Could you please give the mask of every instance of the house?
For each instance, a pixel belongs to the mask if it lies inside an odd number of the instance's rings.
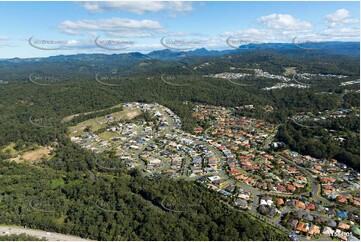
[[[220,190],[219,193],[224,196],[231,197],[232,195],[233,194],[229,192],[224,190]]]
[[[247,178],[244,182],[249,185],[254,185],[255,182],[254,179],[250,178]]]
[[[295,193],[296,187],[290,184],[287,184],[287,190],[293,193],[294,191]]]
[[[299,222],[296,229],[297,231],[304,232],[306,233],[309,229],[309,225],[307,223]]]
[[[346,241],[347,239],[347,234],[344,232],[338,229],[336,229],[334,236],[341,239],[341,240]]]
[[[295,173],[297,171],[296,167],[289,167],[287,170],[291,173]]]
[[[295,205],[295,200],[293,199],[289,199],[291,200],[287,199],[286,201],[286,205],[292,207],[296,206]]]
[[[311,211],[315,211],[316,209],[316,208],[315,204],[309,203],[306,207],[305,209]]]
[[[345,230],[349,230],[350,229],[350,225],[347,224],[341,221],[340,221],[338,225],[338,228]]]
[[[338,195],[337,200],[339,203],[347,204],[347,202],[348,202],[346,198],[341,196],[339,196]]]
[[[263,183],[258,183],[257,187],[258,185],[258,188],[264,189],[262,190],[267,190],[267,183],[265,182],[261,182]]]
[[[301,219],[302,218],[304,214],[301,210],[296,210],[298,211],[293,211],[292,214],[293,216],[299,219]]]
[[[260,205],[272,206],[273,204],[272,198],[267,196],[263,197],[262,197],[260,201]]]
[[[304,220],[312,222],[310,221],[313,221],[313,216],[311,216],[311,215],[307,213],[308,214],[304,214],[302,217]]]
[[[269,211],[269,214],[267,214],[271,217],[274,217],[277,213],[278,211],[275,207],[271,207]]]
[[[347,215],[348,215],[348,219],[351,221],[358,223],[360,222],[359,217],[351,212],[348,212]]]
[[[295,206],[302,209],[305,209],[305,204],[302,202],[298,200],[295,201]]]
[[[286,192],[286,188],[284,186],[277,184],[276,186],[278,191],[282,192]]]
[[[245,200],[249,200],[250,199],[250,195],[245,193],[240,193],[239,195],[238,193],[238,198]]]
[[[334,216],[336,215],[336,210],[333,208],[325,208],[326,212],[327,215]]]
[[[326,225],[323,229],[322,234],[326,236],[331,236],[329,237],[333,236],[334,232],[335,231],[331,228],[327,226]]]
[[[337,214],[338,217],[344,219],[348,219],[348,215],[346,211],[340,210]]]
[[[207,178],[205,177],[201,177],[196,180],[201,183],[205,183],[207,180]]]
[[[204,130],[203,129],[202,127],[197,127],[195,128],[194,129],[194,133],[200,133]]]
[[[337,180],[335,178],[331,177],[322,177],[321,180],[322,183],[331,184],[335,182]]]
[[[352,229],[350,230],[354,236],[355,235],[360,236],[360,228],[358,226],[354,226],[350,228]]]
[[[297,188],[304,188],[304,185],[296,182],[291,183]]]
[[[284,205],[284,200],[281,198],[277,198],[277,205],[281,205],[279,206]]]
[[[291,229],[294,230],[297,228],[298,220],[294,219],[289,219],[288,222],[287,222]]]
[[[222,179],[218,176],[212,176],[207,178],[212,182],[217,181],[215,180],[219,180]]]
[[[335,225],[337,225],[335,221],[329,218],[327,221],[327,224],[328,226],[333,228],[337,226]]]
[[[314,222],[317,224],[323,224],[326,220],[324,217],[318,214],[314,215]]]
[[[225,190],[232,193],[235,189],[237,187],[234,185],[229,185],[223,190]]]
[[[269,209],[268,206],[264,205],[260,205],[258,208],[259,213],[263,215],[267,215],[269,213]]]
[[[315,235],[320,234],[320,227],[312,224],[309,229],[308,233],[311,235]]]
[[[246,200],[239,198],[238,198],[234,201],[234,205],[241,208],[245,209],[248,208],[248,204]]]

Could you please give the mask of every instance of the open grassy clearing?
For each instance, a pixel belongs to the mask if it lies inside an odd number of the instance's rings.
[[[21,162],[25,162],[34,163],[40,161],[42,158],[49,159],[52,157],[51,153],[53,150],[53,148],[48,146],[46,147],[40,147],[34,150],[18,152],[13,155],[13,158],[10,158],[9,161],[13,161],[18,163]]]
[[[75,126],[69,127],[69,134],[71,137],[74,136],[79,136],[83,134],[85,128],[90,127],[91,132],[95,132],[102,128],[104,128],[109,124],[118,121],[124,121],[131,120],[140,115],[142,111],[138,110],[133,110],[125,108],[123,111],[113,113],[106,116],[97,117],[92,119],[87,120],[80,123]],[[111,117],[113,118],[106,118],[108,117],[112,116]]]
[[[100,112],[104,111],[109,110],[123,106],[121,105],[123,104],[119,104],[117,105],[116,105],[112,107],[99,110],[97,110],[89,112],[74,114],[66,117],[61,121],[66,122],[68,122],[72,120],[73,118],[83,114],[84,115],[88,115],[93,113]]]
[[[286,71],[282,74],[286,76],[288,75],[292,75],[296,74],[296,67],[286,67],[285,70]]]

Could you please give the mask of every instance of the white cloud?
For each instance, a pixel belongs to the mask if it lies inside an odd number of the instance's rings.
[[[260,22],[269,28],[272,29],[287,31],[288,33],[293,32],[301,31],[305,31],[309,30],[312,26],[312,24],[306,21],[299,20],[290,15],[284,14],[273,14],[266,16],[261,16],[263,17],[259,18],[259,22]]]
[[[248,29],[235,32],[224,32],[219,36],[223,37],[241,40],[243,41],[247,41],[255,43],[267,42],[276,41],[277,39],[275,34],[272,30],[266,29],[261,29],[252,28]]]
[[[68,21],[70,20],[65,21],[58,26],[61,32],[68,34],[75,35],[80,33],[85,32],[92,34],[99,32],[103,32],[109,36],[138,37],[148,37],[153,35],[158,32],[162,32],[163,28],[159,22],[147,19],[143,20],[137,20],[121,18],[111,18],[107,19],[90,20]]]
[[[358,28],[339,28],[335,29],[332,28],[328,29],[327,29],[320,32],[320,35],[323,36],[335,39],[335,38],[340,39],[340,38],[345,39],[359,40],[360,33],[360,29]]]
[[[333,27],[341,25],[352,24],[356,24],[360,21],[359,20],[350,18],[350,14],[348,10],[344,9],[340,9],[335,12],[325,16],[326,20],[326,21],[329,25],[329,26]]]
[[[137,14],[142,14],[148,12],[156,12],[166,10],[173,12],[177,12],[182,13],[193,11],[193,7],[191,2],[169,1],[171,2],[149,1],[109,1],[103,2],[80,2],[81,6],[88,10],[88,11],[92,13],[96,13],[103,12],[109,10],[120,11],[124,11],[131,12]]]
[[[0,41],[4,41],[9,40],[9,38],[5,36],[0,36]]]

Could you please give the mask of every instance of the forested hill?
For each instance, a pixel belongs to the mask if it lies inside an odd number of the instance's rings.
[[[18,58],[8,59],[0,59],[0,80],[6,81],[21,80],[28,80],[30,73],[55,74],[61,76],[62,79],[92,77],[99,72],[117,72],[118,75],[129,76],[139,74],[149,74],[169,68],[175,65],[192,65],[206,61],[214,61],[224,63],[228,62],[247,63],[254,61],[266,64],[273,61],[274,56],[284,60],[284,61],[278,65],[287,66],[290,60],[300,63],[302,67],[312,68],[327,71],[331,70],[329,65],[338,64],[331,68],[337,73],[345,73],[345,70],[349,70],[349,63],[359,59],[360,47],[359,42],[324,42],[320,43],[309,43],[303,44],[301,48],[291,43],[248,44],[241,47],[243,48],[219,51],[207,50],[203,48],[190,51],[174,51],[166,49],[152,52],[144,54],[136,52],[119,54],[92,54],[62,55],[43,58],[32,58],[22,59]],[[312,67],[307,64],[310,58],[318,62],[312,62]],[[323,70],[325,61],[328,62],[327,70]]]

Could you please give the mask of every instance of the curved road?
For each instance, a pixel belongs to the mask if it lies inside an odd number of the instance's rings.
[[[52,241],[91,241],[93,240],[84,239],[79,237],[57,233],[44,231],[40,230],[26,228],[12,225],[1,225],[0,228],[0,235],[18,235],[23,234],[23,233],[28,235],[37,237],[41,239],[44,238],[47,240]]]

